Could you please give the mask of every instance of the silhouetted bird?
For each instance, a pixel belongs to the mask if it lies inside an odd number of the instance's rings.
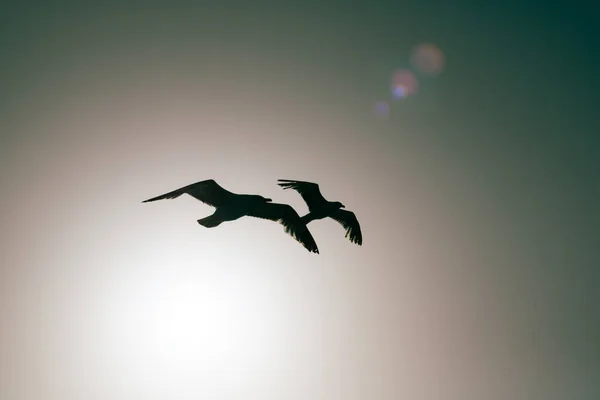
[[[200,225],[209,228],[215,227],[226,221],[233,221],[245,216],[249,216],[266,219],[277,222],[283,225],[286,233],[290,234],[310,252],[319,253],[317,245],[306,225],[294,209],[286,204],[272,203],[271,199],[258,195],[236,194],[226,190],[217,184],[214,180],[210,179],[192,184],[162,195],[143,201],[143,203],[164,199],[171,199],[176,198],[186,193],[206,204],[217,208],[213,214],[197,221]]]
[[[278,185],[286,189],[294,189],[300,194],[306,203],[309,209],[309,213],[301,218],[307,224],[314,220],[330,217],[340,223],[346,230],[346,236],[352,242],[362,246],[362,235],[359,223],[354,213],[346,210],[341,210],[346,207],[339,201],[333,202],[327,201],[320,192],[318,184],[309,182],[280,179]]]

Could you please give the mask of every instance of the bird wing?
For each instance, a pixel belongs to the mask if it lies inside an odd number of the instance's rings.
[[[265,203],[255,207],[254,207],[248,215],[254,217],[271,220],[279,223],[284,226],[286,232],[304,246],[307,250],[318,254],[319,252],[317,245],[306,225],[294,209],[290,206],[286,204],[272,203]]]
[[[341,209],[339,209],[329,215],[329,216],[338,222],[346,229],[346,233],[345,237],[349,238],[350,241],[359,245],[362,245],[362,234],[359,222],[353,212]]]
[[[210,179],[210,180],[201,181],[181,188],[165,194],[143,201],[144,203],[165,199],[174,199],[186,193],[204,203],[214,207],[217,207],[230,201],[230,200],[237,195],[228,191],[217,184],[214,180]]]
[[[327,202],[320,192],[318,184],[309,182],[289,180],[285,179],[278,179],[278,185],[286,189],[294,189],[300,194],[310,210],[316,209],[325,205]]]

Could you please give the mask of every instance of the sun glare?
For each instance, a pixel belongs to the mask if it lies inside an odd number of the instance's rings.
[[[188,385],[192,382],[198,383],[198,377],[212,377],[212,385],[221,380],[252,380],[271,365],[277,364],[283,348],[280,342],[285,336],[285,322],[277,305],[281,302],[281,294],[268,274],[257,273],[251,266],[264,264],[252,250],[253,238],[226,238],[234,232],[227,225],[211,231],[209,235],[194,223],[185,225],[185,219],[172,218],[178,229],[162,231],[160,241],[155,237],[139,237],[140,243],[161,243],[162,248],[138,253],[147,260],[138,262],[134,266],[122,264],[122,269],[115,269],[115,274],[102,290],[112,294],[109,300],[102,301],[107,352],[104,356],[109,362],[120,366],[122,376],[127,376],[142,387],[147,378],[169,386],[174,383]],[[231,252],[231,242],[235,243],[237,250]],[[156,230],[146,236],[158,235]]]
[[[244,309],[244,304],[237,299],[240,293],[213,285],[200,284],[192,281],[180,280],[161,284],[160,289],[144,294],[148,297],[145,308],[147,320],[146,345],[155,351],[157,356],[170,364],[180,365],[196,359],[203,359],[218,367],[220,363],[229,364],[238,358],[246,358],[244,354],[243,336],[255,329],[244,320],[248,315],[250,310]]]

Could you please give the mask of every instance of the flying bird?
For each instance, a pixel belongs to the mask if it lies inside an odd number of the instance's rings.
[[[208,228],[215,227],[226,221],[233,221],[245,216],[255,217],[274,221],[282,224],[286,232],[300,243],[310,252],[319,253],[317,245],[305,223],[291,206],[286,204],[273,203],[271,199],[259,195],[241,194],[233,193],[223,188],[211,179],[195,183],[156,197],[143,201],[143,203],[166,199],[174,199],[184,194],[188,194],[200,201],[216,208],[215,212],[209,216],[196,221],[201,225]]]
[[[326,200],[320,192],[318,184],[309,182],[291,180],[283,179],[279,179],[277,184],[285,189],[294,189],[300,194],[307,205],[309,209],[309,213],[301,218],[307,225],[311,221],[328,217],[332,218],[342,225],[346,231],[346,236],[353,244],[362,245],[362,235],[360,225],[354,213],[346,210],[341,209],[346,207],[339,201],[331,202]]]

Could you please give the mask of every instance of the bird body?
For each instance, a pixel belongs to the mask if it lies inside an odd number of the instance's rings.
[[[325,199],[320,192],[318,184],[310,182],[280,179],[278,185],[285,189],[294,189],[300,194],[307,205],[310,212],[300,219],[307,224],[314,220],[325,219],[323,218],[331,217],[343,226],[346,231],[346,235],[353,244],[362,245],[362,234],[360,225],[354,213],[350,211],[344,210],[345,206],[339,201],[332,202]]]
[[[166,199],[174,199],[184,194],[188,194],[206,204],[217,208],[213,214],[197,221],[201,225],[208,228],[213,228],[224,222],[233,221],[245,216],[267,219],[282,224],[286,232],[299,242],[310,252],[318,253],[318,247],[306,225],[294,209],[286,204],[273,203],[271,199],[259,195],[247,194],[236,194],[221,187],[214,180],[210,179],[192,184],[144,201],[143,203]]]
[[[217,207],[215,211],[211,216],[198,220],[199,223],[207,227],[214,227],[219,225],[223,222],[234,221],[244,216],[251,214],[253,210],[257,209],[270,201],[261,196],[255,195],[239,194]],[[209,218],[212,218],[216,224],[208,226],[200,222]]]
[[[301,217],[301,218],[306,224],[314,220],[318,220],[326,218],[333,214],[343,206],[340,202],[331,202],[327,201],[326,203],[319,207],[313,207],[311,210],[309,207],[309,213]]]

